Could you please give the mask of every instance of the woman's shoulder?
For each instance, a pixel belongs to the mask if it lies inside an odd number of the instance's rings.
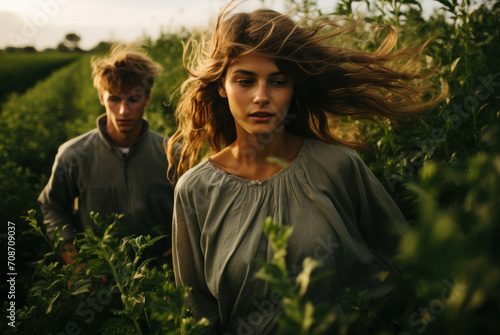
[[[328,164],[333,163],[337,164],[348,163],[357,163],[361,162],[360,156],[352,149],[344,145],[340,144],[327,142],[317,139],[307,139],[307,150],[309,154],[308,160],[314,160],[322,164]]]
[[[307,149],[309,157],[302,160],[304,162],[303,169],[308,171],[309,175],[313,174],[319,177],[315,180],[329,180],[338,186],[342,185],[346,189],[354,187],[354,181],[358,182],[367,178],[371,180],[375,178],[368,167],[356,151],[342,144],[330,143],[319,140],[309,140]]]
[[[176,189],[180,190],[189,189],[195,186],[199,186],[207,183],[207,181],[213,179],[209,177],[215,173],[214,169],[208,160],[205,160],[194,167],[190,169],[182,175],[179,179],[176,184]]]

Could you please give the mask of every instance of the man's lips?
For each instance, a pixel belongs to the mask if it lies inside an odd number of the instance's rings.
[[[123,125],[132,123],[133,120],[129,119],[123,119],[121,120],[117,120],[118,125],[119,124],[123,124]]]

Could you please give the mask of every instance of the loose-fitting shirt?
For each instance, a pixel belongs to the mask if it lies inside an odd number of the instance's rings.
[[[208,159],[183,175],[178,182],[175,193],[173,232],[174,269],[177,284],[192,287],[190,300],[197,317],[207,317],[212,323],[213,333],[226,334],[265,334],[273,331],[273,320],[280,312],[280,292],[269,290],[267,283],[253,276],[260,266],[253,259],[271,260],[273,252],[263,231],[263,224],[268,216],[280,224],[293,226],[293,232],[289,239],[286,260],[290,278],[299,274],[304,258],[311,257],[321,261],[324,269],[334,271],[319,287],[313,285],[305,298],[315,303],[341,304],[341,294],[346,287],[368,289],[374,297],[383,293],[386,288],[373,278],[381,270],[398,271],[390,259],[395,253],[401,231],[406,225],[405,219],[387,192],[355,152],[347,147],[307,138],[289,166],[264,181],[250,181],[228,173],[216,167]]]
[[[164,137],[150,130],[148,122],[144,119],[141,135],[131,146],[127,154],[123,154],[118,147],[114,146],[106,135],[106,115],[101,115],[97,120],[97,128],[66,142],[60,147],[53,166],[52,174],[48,183],[38,198],[43,213],[48,235],[52,236],[54,229],[67,225],[62,237],[66,240],[74,239],[76,233],[94,225],[89,215],[91,211],[97,212],[104,217],[109,213],[124,214],[124,220],[130,234],[143,235],[156,235],[163,234],[170,235],[173,206],[173,188],[167,178],[168,165],[164,148]],[[169,238],[161,242],[166,247],[170,247]],[[77,212],[75,216],[74,209],[75,198],[78,199]]]

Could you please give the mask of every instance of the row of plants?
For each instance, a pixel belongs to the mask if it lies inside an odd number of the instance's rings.
[[[3,130],[0,136],[0,174],[3,180],[0,193],[4,201],[1,206],[2,220],[16,220],[30,208],[35,208],[37,194],[47,180],[58,146],[67,139],[75,135],[80,125],[87,120],[88,108],[95,108],[92,112],[97,115],[99,102],[97,96],[90,91],[91,85],[89,61],[90,57],[84,57],[62,69],[55,72],[49,77],[27,91],[23,94],[13,94],[2,106],[0,124]]]
[[[30,54],[4,54],[0,53],[0,102],[6,100],[9,93],[14,92],[21,93],[41,80],[49,75],[54,71],[74,61],[80,55],[74,55],[58,53]]]
[[[38,208],[37,198],[47,181],[58,146],[69,137],[75,135],[75,125],[87,119],[85,106],[97,106],[98,101],[93,101],[94,95],[89,96],[85,85],[91,85],[89,64],[90,58],[84,57],[57,71],[22,94],[14,93],[2,106],[0,124],[3,130],[0,135],[0,195],[3,200],[0,206],[0,217],[5,226],[8,221],[15,223],[18,236],[30,227],[21,219],[29,209]],[[16,302],[18,307],[22,305],[32,284],[33,262],[39,260],[46,250],[42,240],[30,236],[16,238],[16,248],[15,262],[17,270],[16,285]],[[6,292],[7,282],[3,280],[0,286],[2,292]],[[7,254],[7,243],[2,243],[2,250]]]

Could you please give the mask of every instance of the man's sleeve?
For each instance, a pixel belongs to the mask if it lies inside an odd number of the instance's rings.
[[[76,184],[73,179],[71,167],[64,163],[64,151],[60,148],[54,163],[50,179],[38,198],[39,203],[43,214],[44,222],[46,226],[46,235],[52,240],[54,236],[54,230],[66,226],[62,233],[63,241],[69,241],[75,239],[76,219],[74,212],[74,200],[78,195]]]

